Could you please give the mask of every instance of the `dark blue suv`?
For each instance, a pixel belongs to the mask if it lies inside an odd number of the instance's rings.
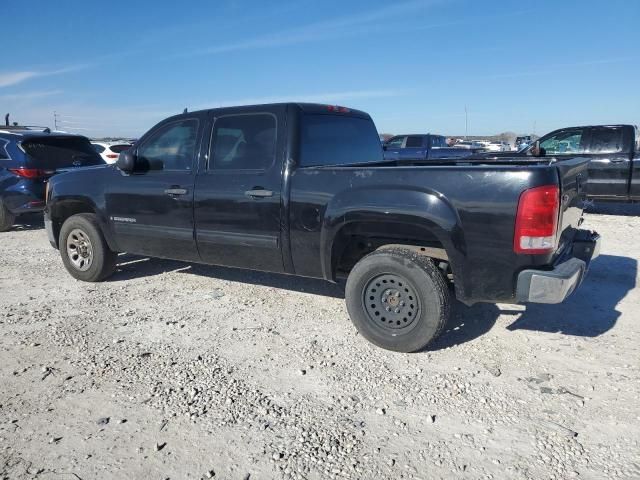
[[[105,162],[94,149],[86,137],[50,131],[46,128],[15,126],[0,126],[0,232],[9,230],[13,226],[16,216],[26,213],[42,211],[45,205],[45,187],[48,178],[59,172],[82,166],[101,165]]]

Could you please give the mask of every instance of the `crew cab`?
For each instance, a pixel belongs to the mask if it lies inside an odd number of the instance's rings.
[[[580,284],[599,248],[599,235],[578,228],[582,220],[583,186],[587,179],[587,160],[578,159],[555,163],[538,158],[497,161],[459,159],[406,161],[384,159],[374,123],[366,113],[342,107],[293,103],[211,109],[173,116],[156,125],[112,165],[57,175],[50,180],[44,221],[51,245],[59,249],[64,266],[74,278],[92,282],[104,280],[115,271],[118,252],[266,271],[336,281],[346,277],[345,296],[349,315],[362,336],[386,349],[408,352],[423,349],[445,328],[452,295],[468,305],[479,301],[560,303]]]
[[[384,158],[388,160],[425,160],[468,156],[474,153],[484,151],[481,145],[465,147],[449,147],[445,136],[430,134],[421,134],[419,135],[401,135],[395,136],[388,140],[383,146],[384,154]]]
[[[508,157],[519,157],[534,156],[551,158],[561,161],[568,159],[582,158],[590,160],[587,193],[588,198],[595,200],[614,201],[640,201],[640,133],[637,127],[632,125],[600,125],[597,126],[573,127],[556,130],[542,137],[535,143],[515,154],[507,154]],[[488,154],[488,157],[499,158],[497,154]]]
[[[20,215],[42,211],[45,205],[45,185],[48,178],[57,173],[72,168],[104,164],[105,163],[95,151],[86,137],[52,131],[45,127],[40,127],[8,125],[0,128],[0,232],[10,230]]]

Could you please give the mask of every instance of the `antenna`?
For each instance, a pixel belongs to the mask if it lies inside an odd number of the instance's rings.
[[[59,114],[55,111],[53,112],[54,116],[54,130],[58,131],[58,122]]]

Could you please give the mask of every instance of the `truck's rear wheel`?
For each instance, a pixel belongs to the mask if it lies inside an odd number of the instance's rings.
[[[419,255],[408,249],[391,248],[378,250],[361,259],[350,272],[346,286],[346,303],[349,314],[358,331],[368,340],[378,346],[390,350],[402,352],[412,352],[422,350],[441,333],[448,319],[450,306],[450,298],[448,288],[443,275],[431,259]]]
[[[110,250],[104,237],[94,214],[81,213],[71,216],[63,224],[60,232],[59,249],[65,267],[74,278],[89,282],[95,282],[103,280],[109,276],[115,271],[117,254]]]
[[[5,232],[11,229],[14,224],[15,219],[15,215],[10,212],[4,204],[0,198],[0,232]]]

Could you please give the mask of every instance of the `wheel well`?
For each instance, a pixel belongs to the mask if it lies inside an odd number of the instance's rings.
[[[451,270],[443,244],[432,232],[421,226],[393,223],[359,223],[352,225],[348,225],[341,229],[334,240],[331,257],[333,278],[346,276],[360,259],[372,252],[386,245],[401,245],[416,249],[420,254],[437,259],[440,267],[446,274],[450,274]]]
[[[59,242],[59,236],[61,228],[65,221],[72,216],[81,213],[96,213],[92,206],[85,202],[72,200],[68,200],[56,205],[54,210],[51,213],[51,217],[53,230],[57,245]]]

